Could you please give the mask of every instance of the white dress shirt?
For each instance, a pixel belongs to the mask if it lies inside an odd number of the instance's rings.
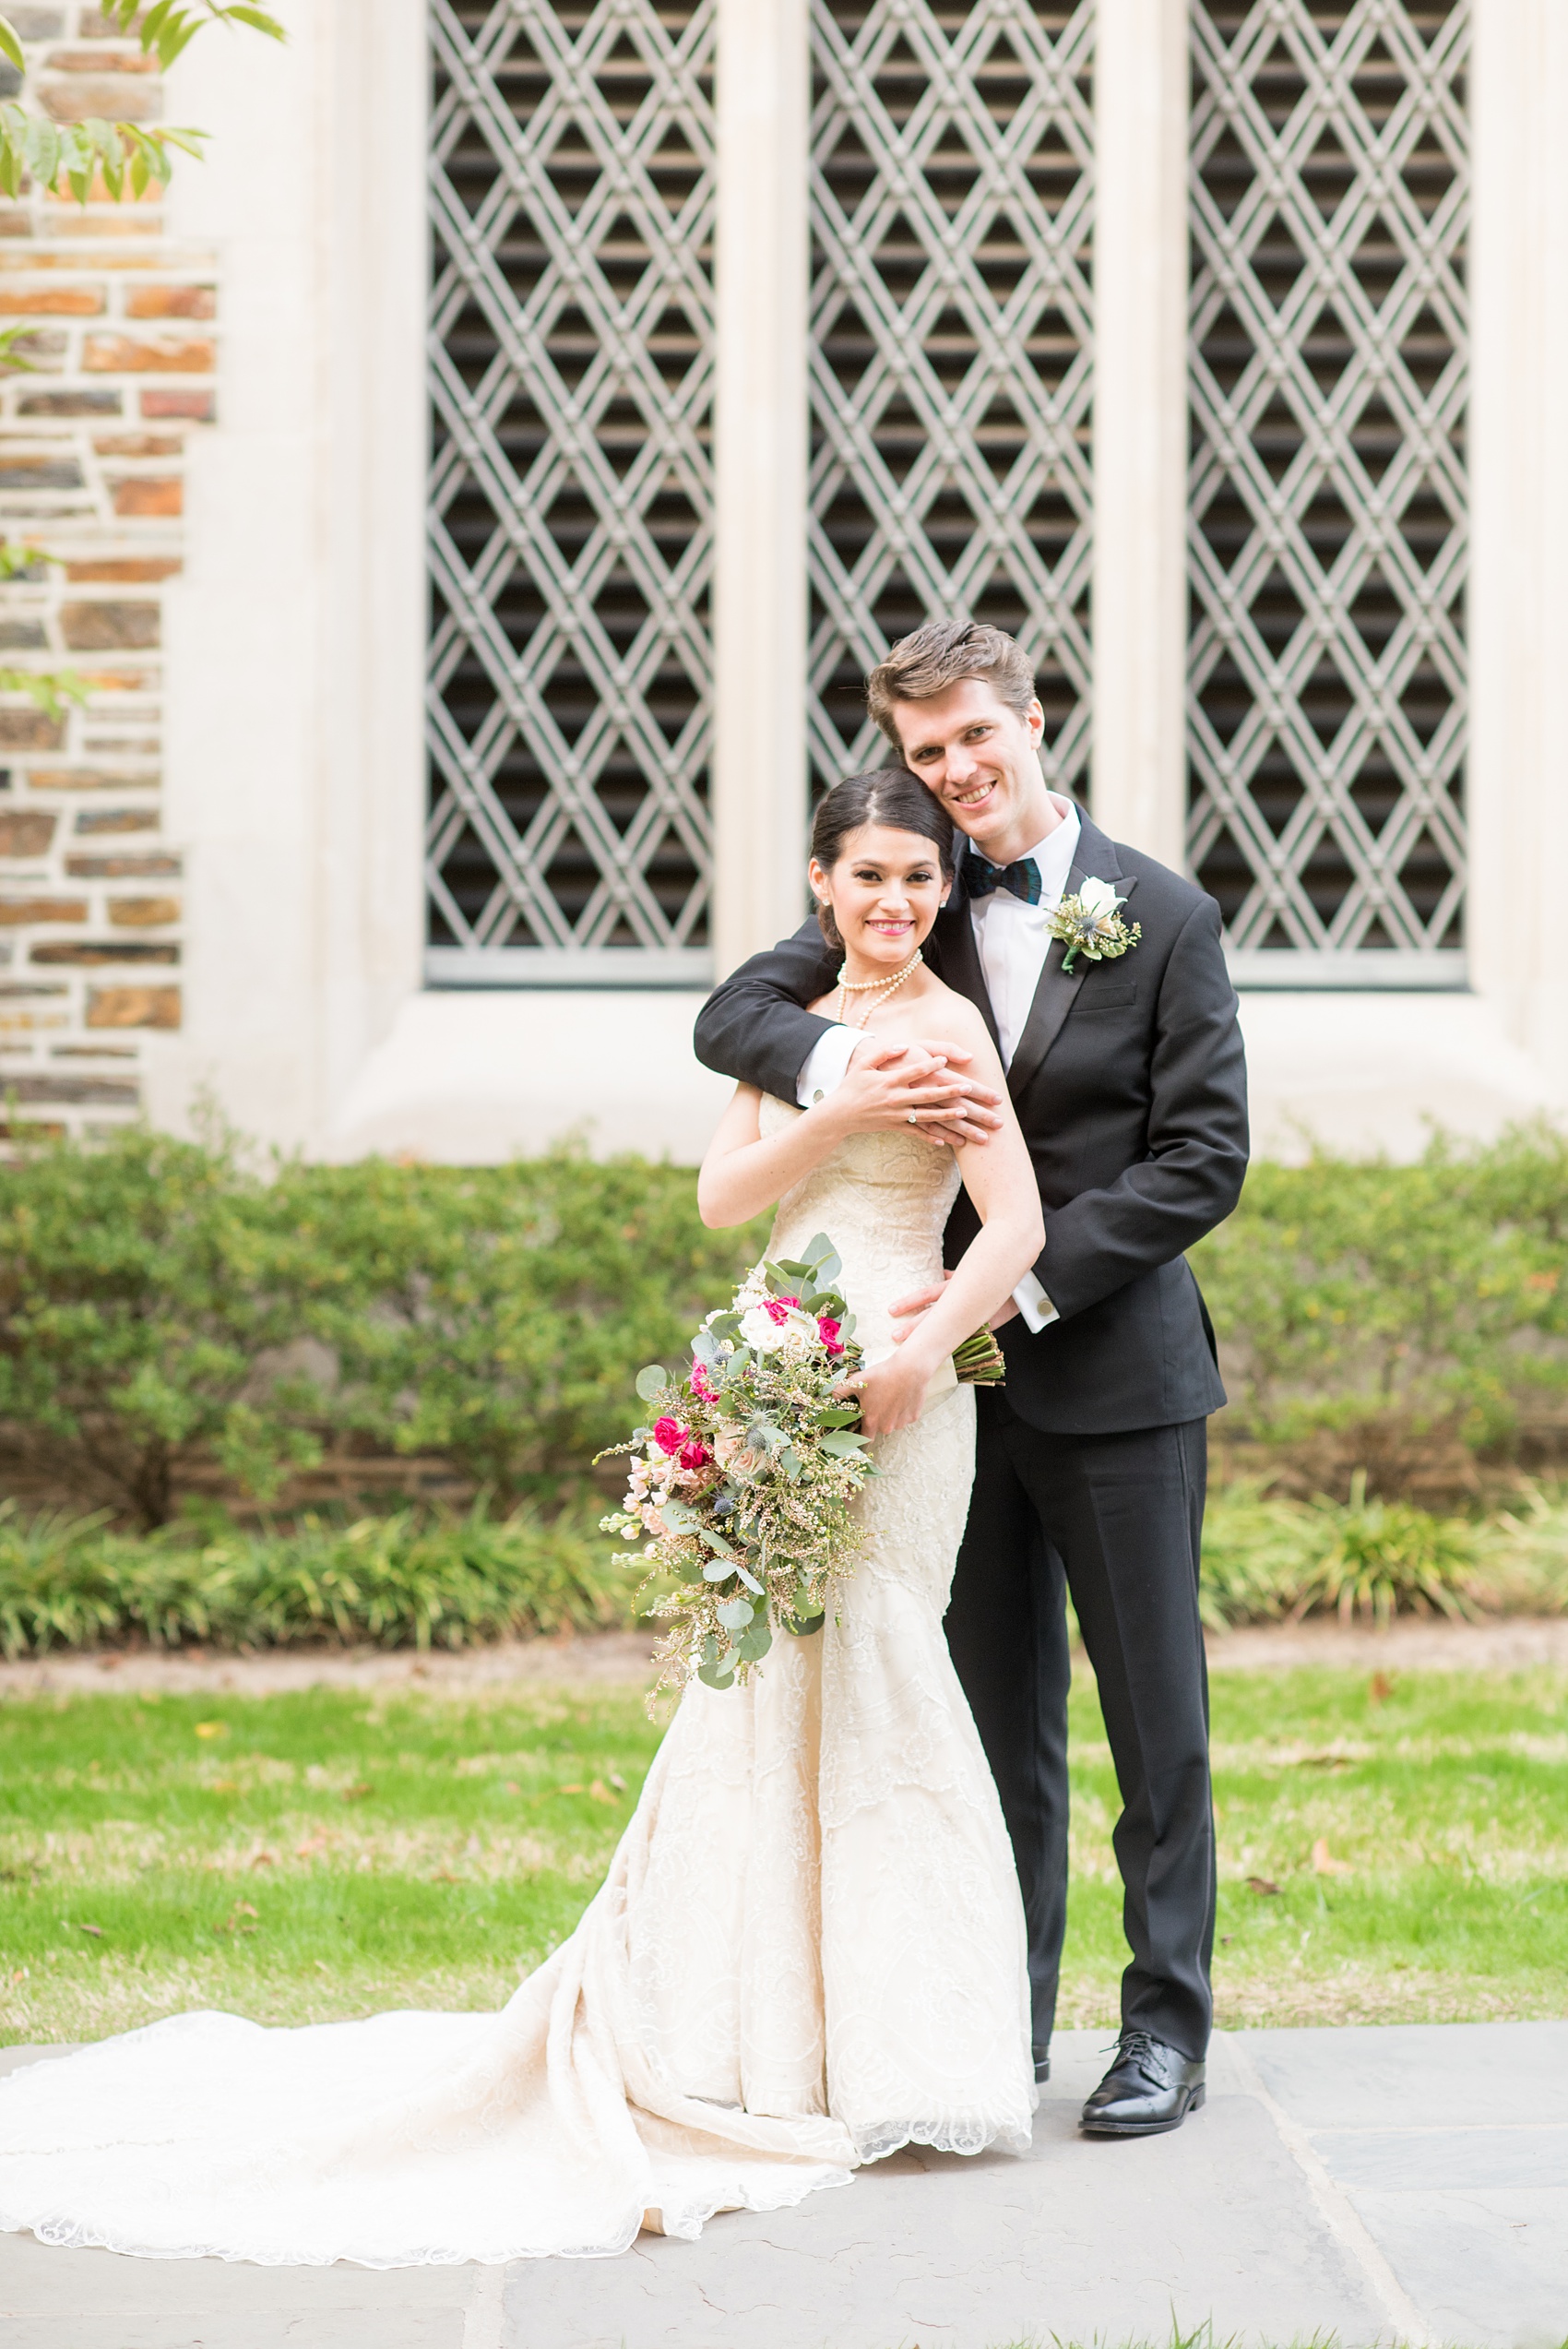
[[[1051,941],[1049,924],[1064,892],[1082,829],[1077,809],[1053,793],[1052,802],[1063,820],[1025,855],[1035,862],[1040,879],[1039,903],[1031,906],[1002,888],[970,902],[970,920],[996,1027],[1004,1068],[1009,1067],[1027,1022]],[[842,1079],[863,1031],[835,1024],[820,1039],[799,1073],[796,1096],[802,1108],[833,1091]],[[1040,1330],[1059,1317],[1033,1271],[1026,1273],[1012,1294],[1030,1330]]]

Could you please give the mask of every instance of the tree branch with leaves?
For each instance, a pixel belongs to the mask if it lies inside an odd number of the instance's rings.
[[[177,151],[199,159],[207,134],[194,127],[152,127],[92,116],[78,124],[59,125],[12,99],[0,105],[0,191],[15,199],[28,181],[52,194],[66,190],[85,207],[99,178],[112,201],[141,197],[151,184],[168,185]],[[140,0],[100,0],[101,16],[125,38],[135,34],[144,54],[156,56],[166,71],[200,31],[213,25],[247,27],[279,42],[287,38],[282,23],[267,10],[249,5],[221,5],[221,0],[196,0],[194,6],[161,0],[143,12]],[[19,72],[26,73],[26,55],[15,27],[0,13],[0,52]]]

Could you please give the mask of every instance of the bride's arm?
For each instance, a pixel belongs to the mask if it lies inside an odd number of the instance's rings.
[[[867,1079],[906,1052],[903,1043],[890,1043],[859,1056],[850,1074],[835,1091],[766,1138],[760,1137],[758,1114],[762,1094],[756,1087],[740,1083],[708,1146],[698,1176],[698,1207],[706,1227],[722,1228],[743,1223],[775,1205],[787,1190],[823,1163],[857,1126]]]
[[[928,1382],[948,1355],[997,1312],[1044,1248],[1043,1219],[1035,1172],[1016,1120],[1010,1112],[984,1148],[969,1145],[956,1153],[963,1179],[982,1225],[948,1280],[941,1295],[891,1357],[861,1375],[862,1426],[872,1436],[911,1424],[919,1417]],[[1008,1099],[994,1050],[977,1016],[974,1033],[955,1037],[973,1049],[973,1075]]]

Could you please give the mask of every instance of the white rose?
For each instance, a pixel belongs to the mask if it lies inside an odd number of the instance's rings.
[[[740,1323],[742,1341],[759,1354],[777,1351],[783,1340],[783,1329],[759,1305],[745,1312]]]
[[[1104,924],[1114,913],[1116,909],[1126,902],[1126,899],[1117,894],[1110,882],[1097,877],[1085,879],[1077,894],[1083,912],[1099,924]]]

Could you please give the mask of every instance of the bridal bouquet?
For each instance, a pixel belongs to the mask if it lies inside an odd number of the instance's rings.
[[[873,1468],[856,1426],[860,1409],[832,1392],[861,1361],[847,1304],[835,1286],[842,1264],[826,1234],[816,1235],[802,1260],[763,1261],[747,1275],[729,1306],[711,1313],[693,1338],[691,1370],[682,1377],[652,1365],[636,1381],[651,1420],[611,1452],[633,1455],[624,1506],[601,1520],[605,1531],[647,1540],[615,1563],[646,1567],[645,1589],[662,1586],[652,1612],[670,1620],[659,1650],[659,1687],[681,1686],[694,1672],[710,1687],[729,1688],[768,1652],[777,1628],[802,1636],[823,1626],[829,1577],[851,1568],[859,1542],[849,1506]]]

